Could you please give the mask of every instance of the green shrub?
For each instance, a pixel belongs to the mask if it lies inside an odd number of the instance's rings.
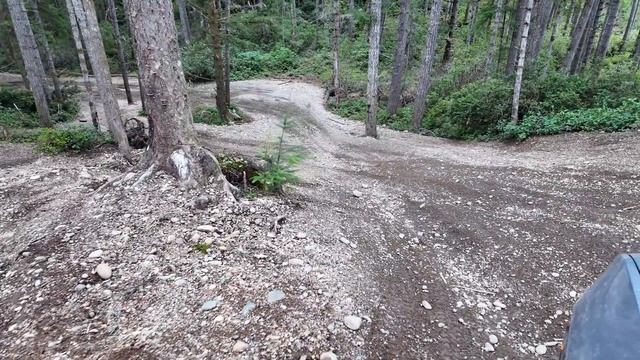
[[[185,46],[182,50],[182,60],[185,77],[188,81],[198,82],[209,81],[215,78],[215,72],[212,48],[201,42],[193,42],[190,44]]]
[[[221,119],[217,110],[215,107],[207,106],[202,106],[197,108],[196,108],[193,114],[193,121],[196,123],[201,123],[209,125],[225,125],[229,124]]]
[[[262,74],[264,69],[265,57],[264,53],[260,51],[247,51],[239,53],[233,58],[231,76],[231,80],[242,80],[251,78]]]
[[[528,115],[519,124],[507,123],[501,129],[502,137],[506,139],[514,139],[523,140],[530,136],[539,135],[548,135],[566,132],[589,131],[604,131],[608,132],[619,131],[630,128],[637,127],[640,125],[640,101],[636,100],[626,100],[620,107],[616,108],[603,107],[587,109],[581,109],[561,112],[549,115]]]
[[[0,106],[7,108],[11,108],[15,109],[17,107],[20,111],[28,113],[34,113],[37,111],[34,99],[30,91],[11,87],[0,87]]]
[[[355,98],[340,99],[340,101],[336,103],[332,103],[330,106],[332,110],[342,117],[348,118],[354,120],[362,121],[366,120],[367,116],[367,99],[363,97],[359,97]]]
[[[40,124],[38,118],[32,114],[23,112],[18,110],[14,108],[8,108],[0,106],[0,126],[10,129],[21,128],[37,128]]]
[[[107,135],[97,132],[93,129],[85,126],[73,126],[66,128],[51,128],[43,129],[37,139],[38,146],[41,151],[52,154],[55,154],[67,151],[72,151],[79,152],[91,150],[97,146],[113,142]]]
[[[259,76],[268,76],[294,73],[300,63],[299,56],[289,48],[281,46],[277,46],[271,51],[266,53],[259,50],[240,52],[232,59],[232,65],[231,78],[234,80],[241,80]]]

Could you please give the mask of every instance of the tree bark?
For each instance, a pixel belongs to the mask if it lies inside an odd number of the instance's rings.
[[[577,10],[577,5],[576,0],[571,0],[571,2],[569,8],[569,13],[567,17],[563,28],[563,35],[566,35],[567,32],[570,24],[572,24]]]
[[[377,123],[378,93],[378,70],[380,50],[381,27],[382,15],[381,6],[382,0],[371,0],[371,10],[372,20],[370,28],[369,39],[368,69],[367,104],[367,120],[365,126],[365,135],[372,137],[377,138]]]
[[[621,41],[618,51],[621,52],[623,51],[627,41],[630,33],[632,30],[636,20],[638,9],[638,5],[639,1],[637,0],[633,0],[632,5],[630,12],[629,18],[626,25],[622,40]]]
[[[124,126],[121,117],[119,106],[116,98],[111,80],[111,75],[101,36],[93,2],[90,0],[72,0],[75,14],[78,21],[78,26],[86,48],[89,59],[96,81],[96,86],[102,102],[106,119],[111,133],[118,146],[120,151],[126,159],[131,160],[130,155],[131,151]]]
[[[395,115],[401,102],[404,73],[407,65],[408,49],[409,28],[410,22],[410,0],[401,0],[401,5],[396,40],[396,47],[394,55],[393,66],[387,109],[389,115]]]
[[[296,18],[297,14],[296,8],[296,4],[295,0],[290,0],[291,4],[290,3],[291,11],[291,23],[292,27],[291,34],[291,45],[295,47],[296,37],[296,27],[297,23]]]
[[[224,49],[225,55],[225,101],[229,107],[231,106],[230,93],[230,64],[231,60],[230,49],[230,45],[229,24],[231,16],[231,12],[230,12],[232,0],[226,0],[226,10],[225,33]]]
[[[562,18],[559,4],[556,4],[555,15],[555,19],[554,23],[547,48],[546,60],[545,67],[545,75],[547,72],[548,67],[551,62],[552,58],[553,45],[556,39],[557,35],[558,29],[560,25]]]
[[[340,31],[340,0],[334,0],[333,3],[333,22],[332,51],[333,68],[332,77],[332,85],[335,96],[337,100],[339,99],[340,85],[339,75],[340,75],[339,49]]]
[[[45,59],[45,69],[52,80],[54,88],[54,96],[58,101],[62,101],[62,92],[58,76],[56,71],[52,53],[47,39],[43,21],[40,15],[38,4],[38,0],[31,0],[35,22],[39,31],[36,31],[40,40],[41,49]]]
[[[499,30],[502,25],[501,23],[503,19],[503,14],[504,0],[496,0],[496,10],[493,23],[492,24],[492,28],[490,42],[488,50],[487,55],[485,70],[487,75],[494,72],[494,57],[496,53],[497,47],[497,39]]]
[[[531,14],[533,5],[533,0],[527,0],[522,28],[522,32],[520,45],[518,54],[518,58],[514,88],[512,107],[512,115],[511,119],[513,123],[517,123],[519,120],[519,104],[525,60],[527,43],[531,18]]]
[[[414,131],[419,131],[425,111],[426,100],[431,84],[431,73],[433,65],[437,43],[437,38],[442,6],[442,0],[434,0],[431,8],[429,20],[429,25],[421,67],[419,75],[418,84],[412,119]]]
[[[513,74],[515,70],[520,43],[523,25],[523,20],[525,15],[527,0],[517,0],[517,6],[515,10],[515,24],[512,32],[511,43],[509,49],[506,66],[506,74],[509,76]]]
[[[554,4],[554,0],[538,0],[532,11],[532,18],[530,26],[528,43],[527,50],[525,65],[531,65],[536,61],[542,47],[542,43],[552,15]]]
[[[218,1],[213,0],[209,7],[209,23],[213,50],[215,74],[216,78],[216,104],[220,118],[224,121],[226,121],[228,117],[228,104],[226,103],[224,66],[221,33],[220,14],[222,10],[219,7]]]
[[[128,76],[128,69],[127,62],[123,45],[122,37],[120,33],[118,21],[117,16],[117,10],[115,5],[114,0],[107,0],[107,7],[113,30],[114,39],[116,43],[117,51],[117,56],[119,65],[123,80],[127,101],[130,105],[134,103],[129,83]]]
[[[576,65],[579,59],[581,47],[585,33],[589,26],[589,22],[592,18],[591,16],[598,4],[599,0],[585,0],[585,3],[576,22],[575,27],[572,32],[570,46],[564,61],[564,72],[571,74],[575,73]]]
[[[41,124],[45,126],[51,126],[50,119],[45,73],[32,29],[27,14],[26,9],[22,0],[7,0],[7,3],[14,30],[31,90],[35,101],[37,110]]]
[[[477,15],[479,4],[479,0],[470,0],[467,7],[468,17],[468,24],[466,41],[467,45],[473,44],[475,37],[475,28],[477,20]]]
[[[595,62],[599,63],[606,55],[616,22],[620,1],[618,0],[609,0],[608,8],[604,26],[600,37],[598,43],[595,54]]]
[[[598,30],[599,21],[604,5],[605,0],[599,0],[596,11],[593,15],[589,25],[588,29],[585,33],[584,43],[581,50],[579,60],[577,63],[576,72],[581,72],[583,68],[591,57],[593,52],[593,47],[595,39],[596,34]]]
[[[93,86],[90,80],[86,60],[84,54],[84,49],[81,38],[74,9],[71,0],[65,0],[73,38],[83,79],[84,86],[88,96],[90,113],[93,126],[99,131],[98,113],[95,104],[95,94],[93,90]]]
[[[348,5],[349,17],[347,33],[351,39],[354,35],[355,25],[354,13],[355,7],[354,0],[348,0]]]
[[[442,62],[443,68],[445,72],[449,69],[453,60],[453,49],[454,45],[453,43],[453,39],[456,23],[456,18],[458,10],[458,0],[452,0],[449,16],[448,25],[448,31],[443,54]]]
[[[636,39],[634,50],[632,54],[632,57],[635,63],[636,67],[636,68],[640,67],[640,33],[639,33]]]
[[[147,104],[150,117],[154,119],[154,129],[145,165],[149,167],[147,172],[139,180],[146,178],[156,169],[164,170],[179,179],[186,188],[205,186],[211,178],[227,189],[229,185],[223,175],[216,159],[210,151],[196,144],[197,140],[187,99],[188,95],[181,63],[171,0],[148,0],[144,1],[128,0],[125,6],[131,23],[137,51],[141,79],[148,92]],[[217,15],[214,8],[213,15]]]
[[[188,45],[191,41],[191,35],[190,26],[187,9],[185,0],[177,0],[179,12],[180,20],[180,25],[184,43]]]

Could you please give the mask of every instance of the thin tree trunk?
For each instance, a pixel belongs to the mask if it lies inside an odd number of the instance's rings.
[[[209,7],[209,21],[211,36],[213,50],[216,86],[216,103],[219,115],[222,121],[226,121],[228,117],[228,105],[226,102],[225,86],[224,69],[222,42],[221,35],[220,12],[223,10],[219,8],[218,2],[214,0],[211,3]]]
[[[623,51],[631,31],[632,31],[637,15],[638,9],[638,5],[639,1],[637,0],[633,0],[632,5],[630,12],[629,18],[626,25],[622,40],[618,49],[619,53]]]
[[[119,26],[117,18],[117,10],[115,5],[114,0],[107,0],[107,6],[114,34],[113,33],[116,44],[118,61],[123,80],[127,101],[130,105],[134,103],[129,83],[128,76],[128,69],[127,62],[123,45],[122,37],[120,33]]]
[[[118,146],[120,151],[126,159],[131,160],[130,154],[131,150],[128,141],[126,133],[122,120],[120,111],[111,80],[111,75],[101,36],[95,9],[91,0],[72,0],[81,35],[85,44],[90,62],[96,81],[96,86],[102,102],[106,119],[111,133]]]
[[[518,58],[514,88],[512,107],[512,115],[511,119],[513,123],[517,123],[519,120],[519,103],[525,62],[526,50],[532,10],[533,4],[533,0],[528,0],[526,5],[523,24],[522,28],[522,32],[519,52],[518,53]]]
[[[419,131],[423,117],[425,112],[427,96],[431,85],[431,75],[436,49],[438,31],[442,6],[442,0],[434,0],[431,8],[429,20],[429,25],[421,67],[419,75],[418,84],[412,119],[414,131]]]
[[[502,62],[504,50],[504,43],[505,33],[508,33],[510,28],[508,27],[510,26],[508,21],[507,20],[507,11],[503,11],[502,24],[502,28],[500,32],[500,38],[498,48],[498,56],[495,68],[500,68]]]
[[[185,0],[177,0],[180,19],[180,25],[184,43],[188,45],[191,41],[191,35],[190,26],[187,9],[186,5]]]
[[[620,1],[618,0],[609,0],[608,8],[604,26],[600,37],[598,43],[595,54],[595,62],[599,63],[606,55],[616,22]]]
[[[467,8],[469,15],[466,43],[469,45],[473,44],[475,37],[475,28],[477,20],[477,15],[479,4],[479,0],[470,0]],[[467,22],[465,19],[465,23]]]
[[[583,45],[581,54],[579,60],[577,64],[576,72],[580,72],[587,63],[591,57],[593,52],[595,37],[598,30],[599,21],[604,5],[605,0],[599,0],[598,6],[596,11],[591,20],[591,22],[587,32],[585,34],[585,42]]]
[[[443,69],[446,73],[450,67],[453,60],[453,49],[454,45],[453,43],[454,39],[453,39],[456,23],[456,19],[458,7],[458,0],[452,0],[448,24],[448,32],[445,44],[445,47],[442,60]]]
[[[496,53],[498,31],[502,25],[501,24],[503,18],[503,14],[504,0],[496,0],[496,10],[494,20],[492,26],[491,36],[487,56],[485,70],[488,75],[494,72],[494,57]]]
[[[95,94],[93,90],[93,86],[90,80],[82,42],[74,9],[71,0],[65,0],[73,37],[73,38],[83,79],[84,86],[88,96],[89,102],[89,106],[92,123],[96,130],[99,131],[98,113],[95,104]]]
[[[347,31],[350,38],[354,37],[355,25],[354,13],[355,7],[354,0],[348,0],[348,6],[349,16],[348,27]]]
[[[522,29],[524,15],[525,15],[527,0],[517,0],[517,6],[515,12],[515,22],[514,27],[512,32],[511,43],[509,49],[506,66],[506,75],[512,75],[515,69],[520,44]]]
[[[292,27],[291,34],[291,42],[292,46],[295,46],[296,38],[296,27],[297,23],[296,18],[296,0],[290,0],[291,4],[291,23]]]
[[[334,24],[333,28],[332,45],[332,53],[333,63],[332,82],[333,90],[335,93],[336,100],[339,100],[340,84],[339,76],[340,72],[339,51],[340,25],[340,5],[339,0],[334,0],[333,2],[334,10],[333,8],[334,18],[333,20]]]
[[[45,126],[51,126],[50,119],[45,73],[32,29],[27,14],[26,9],[22,0],[7,0],[7,4],[12,21],[14,30],[19,47],[25,69],[34,99],[41,124]]]
[[[53,82],[54,90],[54,97],[61,102],[62,98],[62,92],[58,76],[56,71],[52,53],[46,35],[44,25],[39,12],[38,0],[31,0],[32,2],[33,12],[36,25],[39,31],[36,31],[40,40],[40,44],[42,47],[42,53],[44,54],[45,62],[45,68]]]
[[[640,33],[639,33],[636,39],[634,50],[632,54],[632,57],[635,63],[636,67],[636,70],[639,66],[640,68]]]
[[[229,24],[231,17],[231,12],[230,12],[232,0],[226,0],[226,10],[225,33],[224,49],[225,55],[225,88],[226,102],[229,107],[231,106],[230,93],[230,61],[231,63],[230,46]]]
[[[547,47],[546,61],[544,74],[547,74],[548,67],[552,60],[553,45],[556,39],[558,30],[562,19],[561,13],[559,5],[556,5],[555,16],[555,20]]]
[[[577,7],[576,0],[571,0],[571,3],[569,7],[569,16],[567,16],[563,29],[563,35],[566,35],[567,32],[570,24],[572,24],[573,20],[574,19]]]
[[[376,138],[377,136],[377,123],[378,93],[378,70],[380,50],[381,27],[382,15],[381,6],[382,0],[371,0],[371,7],[372,21],[369,36],[368,74],[367,98],[368,102],[367,120],[365,126],[365,135]]]
[[[143,84],[150,94],[147,105],[150,117],[154,119],[154,129],[145,165],[150,168],[139,181],[150,175],[156,169],[164,170],[177,178],[188,188],[204,186],[211,177],[228,191],[229,185],[220,170],[219,164],[211,152],[197,145],[193,122],[187,99],[188,94],[180,56],[171,0],[129,0],[124,3],[129,16],[138,56],[138,65]],[[214,8],[211,26],[217,25],[216,12]]]
[[[564,60],[564,71],[572,75],[575,71],[576,64],[579,59],[581,47],[585,33],[589,26],[589,20],[591,20],[591,14],[595,11],[595,7],[597,7],[599,0],[585,0],[585,3],[577,20],[576,25],[572,32],[571,40],[568,52]]]
[[[395,115],[399,106],[400,106],[402,94],[402,87],[404,78],[404,74],[407,62],[408,50],[408,44],[410,20],[410,0],[401,0],[401,5],[396,40],[396,46],[393,63],[393,67],[387,109],[389,115]]]

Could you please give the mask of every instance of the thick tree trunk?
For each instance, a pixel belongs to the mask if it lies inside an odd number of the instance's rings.
[[[117,16],[117,10],[115,5],[114,0],[107,0],[108,3],[107,6],[113,30],[114,39],[116,43],[118,63],[121,71],[127,100],[128,104],[132,104],[134,103],[129,83],[128,76],[128,69],[127,62],[123,45],[122,37],[120,33],[118,21]]]
[[[437,38],[442,6],[442,0],[434,0],[431,8],[429,20],[429,25],[421,67],[419,75],[417,91],[414,106],[414,110],[412,118],[413,128],[416,132],[420,129],[422,120],[424,116],[426,105],[426,100],[431,84],[431,73],[433,65],[437,43]]]
[[[454,39],[453,39],[456,23],[456,18],[458,10],[458,0],[452,0],[449,16],[448,25],[448,31],[442,60],[443,70],[445,73],[449,69],[453,60],[453,49],[454,45],[453,43]]]
[[[339,99],[340,85],[339,77],[340,73],[339,50],[340,36],[340,4],[339,0],[333,0],[333,23],[332,46],[332,61],[333,59],[332,84],[333,90],[337,101]]]
[[[24,66],[32,93],[35,101],[37,110],[41,124],[45,126],[51,126],[50,119],[45,72],[30,23],[27,14],[26,9],[22,0],[7,0],[7,3],[14,30],[18,43]]]
[[[409,28],[410,24],[410,0],[401,0],[401,5],[396,40],[396,46],[393,63],[393,67],[387,109],[389,115],[395,115],[401,102],[404,73],[407,65],[408,49]]]
[[[595,54],[595,62],[599,63],[606,55],[615,25],[620,3],[620,0],[609,0],[608,8],[604,26],[600,37],[598,43]]]
[[[215,0],[211,2],[209,9],[209,21],[212,44],[213,50],[216,86],[216,103],[220,118],[224,121],[226,121],[228,117],[228,104],[226,103],[224,66],[221,33],[220,14],[222,10],[219,7],[219,3]]]
[[[93,86],[90,80],[86,60],[84,54],[84,49],[81,38],[74,9],[71,0],[65,0],[73,38],[77,53],[80,68],[82,73],[83,81],[89,100],[89,106],[92,123],[95,129],[99,131],[98,115],[95,103],[95,95],[93,90]]]
[[[515,10],[515,20],[514,27],[512,32],[511,43],[509,49],[506,66],[506,74],[511,75],[514,73],[516,65],[519,50],[520,46],[523,23],[524,16],[525,16],[527,0],[517,0],[517,6]]]
[[[494,57],[496,53],[497,47],[497,39],[499,30],[502,25],[501,23],[503,19],[503,14],[504,0],[496,0],[496,10],[492,27],[491,35],[489,47],[487,52],[487,56],[485,70],[488,75],[494,72]]]
[[[191,35],[190,26],[187,9],[185,0],[177,0],[180,19],[180,26],[184,43],[189,45],[191,41]]]
[[[367,120],[365,126],[365,135],[376,138],[377,136],[377,123],[378,93],[378,71],[380,50],[381,26],[381,6],[382,0],[371,0],[371,10],[372,20],[370,28],[369,39],[368,69],[367,104]]]
[[[524,17],[522,28],[522,32],[517,64],[512,106],[512,115],[511,120],[516,124],[519,120],[519,104],[525,61],[527,43],[531,18],[531,14],[533,5],[533,0],[527,0]]]
[[[585,0],[585,3],[576,22],[575,27],[572,32],[570,46],[564,61],[564,71],[571,74],[575,73],[576,65],[579,60],[581,47],[585,34],[588,29],[590,20],[592,20],[591,14],[594,13],[598,4],[599,0]]]
[[[230,13],[231,5],[231,0],[226,0],[226,10],[225,33],[224,49],[225,53],[225,93],[226,97],[225,100],[228,106],[231,107],[230,92],[230,64],[231,60],[230,49],[230,45],[229,24],[231,16],[231,11]]]
[[[144,1],[128,0],[125,5],[132,27],[132,33],[135,38],[141,79],[149,94],[147,101],[149,116],[154,119],[154,129],[147,159],[149,170],[140,178],[143,179],[157,169],[163,170],[175,176],[187,187],[205,186],[211,178],[228,189],[228,184],[220,170],[219,164],[211,152],[197,145],[191,112],[188,104],[186,83],[182,69],[171,0],[148,0]]]
[[[618,51],[621,52],[623,51],[631,31],[632,31],[636,20],[638,9],[639,0],[633,0],[628,21],[627,22],[623,36]]]
[[[527,48],[527,53],[525,57],[526,61],[525,60],[526,65],[533,64],[537,59],[541,49],[545,34],[550,22],[554,5],[554,0],[538,0],[532,12],[532,18],[530,26],[528,43]]]
[[[479,0],[470,0],[467,7],[468,17],[468,24],[466,41],[467,45],[473,44],[475,37],[475,29],[477,20],[477,16],[479,4]],[[464,21],[467,23],[467,20]],[[464,15],[467,16],[467,14]]]
[[[86,47],[91,66],[96,80],[96,86],[102,102],[106,119],[111,133],[118,146],[121,153],[129,160],[131,159],[130,154],[131,150],[121,117],[119,106],[116,98],[111,80],[111,75],[101,36],[97,18],[95,13],[95,9],[91,0],[72,0],[73,5],[82,38]]]
[[[54,97],[61,102],[62,99],[62,93],[59,79],[56,71],[52,53],[47,39],[43,21],[40,15],[38,4],[38,0],[31,0],[35,22],[39,31],[36,32],[40,41],[41,48],[45,59],[45,68],[52,81],[54,88]]]

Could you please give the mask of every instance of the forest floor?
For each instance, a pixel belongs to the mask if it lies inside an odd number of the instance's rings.
[[[215,202],[204,210],[193,204],[198,195],[180,190],[173,179],[160,174],[137,188],[121,184],[95,192],[106,180],[126,172],[127,166],[111,148],[80,156],[42,156],[25,144],[0,144],[0,281],[0,358],[293,358],[319,358],[321,353],[332,350],[340,359],[511,359],[556,358],[573,303],[618,253],[637,251],[640,240],[640,133],[572,134],[532,139],[520,144],[459,142],[382,129],[378,140],[362,137],[363,125],[329,113],[323,106],[323,90],[312,84],[272,80],[255,80],[232,83],[233,103],[253,118],[251,123],[218,127],[196,124],[201,142],[216,151],[253,156],[278,132],[277,124],[286,116],[296,125],[286,136],[287,143],[304,146],[305,158],[299,169],[301,183],[287,189],[287,196]],[[213,84],[200,84],[192,87],[191,102],[213,104]],[[100,261],[112,266],[112,277],[103,281],[92,271]],[[194,250],[194,243],[210,243],[207,256]],[[280,229],[273,230],[274,218],[285,217]],[[126,114],[137,114],[137,104],[126,108]],[[496,335],[498,343],[488,346],[490,335]]]

